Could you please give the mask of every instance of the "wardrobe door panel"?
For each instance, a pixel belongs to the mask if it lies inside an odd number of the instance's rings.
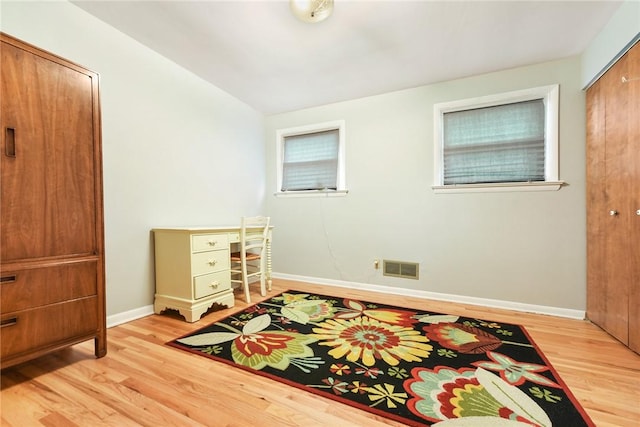
[[[91,77],[87,75],[6,43],[2,49],[2,103],[5,150],[2,160],[2,211],[3,223],[11,225],[3,228],[1,249],[4,262],[38,258],[96,254],[96,203],[95,199],[93,110]]]

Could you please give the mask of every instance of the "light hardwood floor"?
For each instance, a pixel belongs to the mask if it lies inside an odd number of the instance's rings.
[[[175,314],[153,315],[108,329],[108,355],[100,359],[93,358],[93,342],[87,342],[3,371],[1,377],[1,421],[3,426],[188,426],[398,426],[402,425],[238,369],[164,345],[168,341],[201,327],[246,306],[241,295],[237,295],[235,308],[211,312],[192,325]],[[367,292],[276,279],[271,296],[288,288],[440,312],[524,325],[598,427],[640,426],[640,357],[588,322],[546,316]],[[253,291],[252,298],[256,302],[262,298]]]

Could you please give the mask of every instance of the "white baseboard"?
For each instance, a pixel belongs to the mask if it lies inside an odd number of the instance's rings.
[[[145,306],[134,309],[128,311],[107,316],[106,322],[107,328],[109,328],[141,318],[149,315],[154,314],[154,308],[153,304],[151,305]],[[253,278],[253,281],[259,281],[259,278]]]
[[[549,315],[582,320],[585,319],[585,311],[565,308],[530,304],[508,301],[441,293],[385,286],[320,278],[277,273],[272,273],[274,278],[347,288],[397,295],[416,297],[435,300],[460,303],[532,313]]]
[[[108,316],[106,320],[107,328],[109,328],[128,322],[144,317],[154,313],[153,305],[149,305],[138,308],[124,312]]]
[[[313,277],[277,273],[273,273],[271,277],[280,279],[289,280],[368,291],[389,294],[415,297],[434,300],[461,303],[524,312],[541,314],[581,320],[585,319],[585,311],[565,308],[530,304],[508,301],[433,292],[361,283]],[[107,316],[107,328],[109,328],[153,314],[154,310],[153,305],[143,307]]]

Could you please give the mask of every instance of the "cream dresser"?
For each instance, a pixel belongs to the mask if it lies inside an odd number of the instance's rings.
[[[192,227],[158,228],[153,229],[155,244],[155,260],[156,288],[154,306],[154,311],[158,314],[167,309],[176,309],[189,322],[196,322],[214,303],[229,307],[234,307],[234,296],[230,280],[230,256],[232,245],[239,242],[240,226],[228,227]],[[271,280],[271,255],[269,238],[267,249],[267,280]]]

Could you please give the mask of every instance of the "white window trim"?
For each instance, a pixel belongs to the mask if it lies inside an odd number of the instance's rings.
[[[345,196],[348,192],[346,185],[345,162],[345,120],[337,120],[326,122],[276,130],[276,144],[277,178],[276,187],[277,191],[274,195],[280,197],[336,197]],[[338,130],[339,145],[338,150],[338,159],[337,190],[315,190],[293,191],[281,191],[282,186],[283,174],[284,143],[286,137],[305,134],[333,130]]]
[[[434,184],[431,188],[437,193],[478,192],[529,191],[557,191],[565,182],[559,180],[558,132],[559,126],[559,85],[556,84],[486,96],[434,104]],[[492,183],[443,185],[444,180],[443,171],[443,117],[445,113],[532,100],[542,98],[545,106],[545,181],[525,183],[520,182],[508,183]]]

